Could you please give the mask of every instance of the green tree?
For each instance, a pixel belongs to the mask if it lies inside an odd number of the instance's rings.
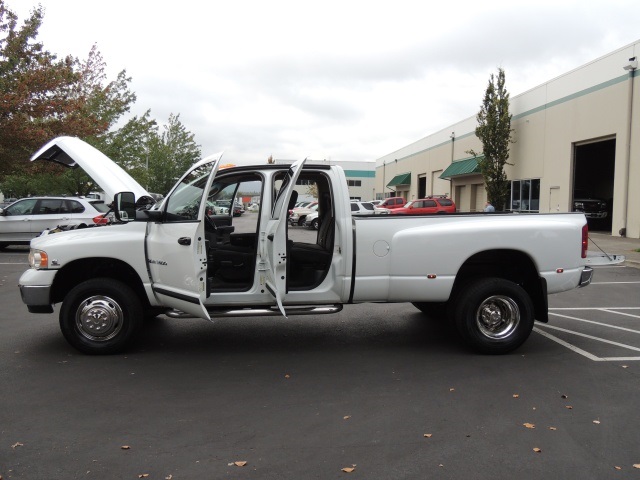
[[[201,158],[200,146],[196,144],[193,134],[187,131],[184,125],[180,122],[179,115],[170,114],[168,122],[161,133],[150,137],[147,152],[149,177],[147,183],[147,191],[166,194],[179,178],[187,169]]]
[[[45,143],[56,136],[67,135],[80,137],[107,155],[150,191],[166,193],[185,169],[200,158],[200,148],[180,121],[179,116],[171,114],[168,123],[160,134],[157,122],[151,118],[149,110],[128,120],[120,128],[115,128],[137,99],[129,87],[131,80],[123,69],[113,81],[108,81],[105,73],[106,65],[95,45],[84,61],[68,56],[61,60],[49,52],[36,40],[44,15],[42,5],[35,8],[21,27],[16,16],[6,5],[5,0],[0,0],[0,189],[21,196],[41,194],[75,194],[84,195],[99,188],[81,169],[69,169],[46,162],[29,162],[28,158]]]
[[[107,82],[105,72],[105,63],[94,45],[85,61],[68,56],[60,60],[53,54],[45,50],[43,44],[35,41],[44,16],[42,5],[35,8],[20,27],[17,17],[6,5],[5,0],[0,0],[0,100],[0,177],[19,171],[33,172],[35,167],[27,161],[29,156],[47,141],[59,135],[71,135],[83,138],[97,137],[106,133],[130,107],[136,97],[129,89],[130,79],[123,70],[114,81]]]
[[[508,163],[510,143],[514,143],[511,122],[512,116],[509,112],[509,94],[505,87],[505,74],[503,69],[499,67],[497,78],[491,74],[480,110],[476,117],[478,122],[475,133],[482,143],[483,147],[482,157],[473,150],[467,152],[479,158],[478,163],[483,176],[488,198],[498,209],[505,208],[509,191],[509,183],[504,169],[504,165],[513,165]]]

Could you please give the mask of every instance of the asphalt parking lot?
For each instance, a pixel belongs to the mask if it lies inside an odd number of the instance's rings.
[[[551,323],[537,325],[526,345],[506,356],[478,356],[463,347],[452,329],[441,322],[426,319],[410,304],[347,306],[341,313],[329,316],[221,320],[212,325],[202,320],[173,320],[161,317],[146,325],[144,337],[126,354],[101,357],[85,356],[70,348],[59,333],[56,315],[30,315],[20,300],[16,282],[26,266],[26,248],[10,248],[0,252],[0,361],[0,475],[2,479],[200,479],[204,478],[309,479],[342,478],[391,479],[435,478],[604,479],[640,478],[640,423],[637,400],[640,393],[640,269],[634,264],[597,267],[592,286],[550,297]]]

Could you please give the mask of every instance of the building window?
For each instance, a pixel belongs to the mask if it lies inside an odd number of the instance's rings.
[[[530,212],[539,212],[540,186],[540,179],[527,179],[525,180],[515,180],[511,182],[511,211]]]
[[[348,186],[353,187],[361,187],[361,180],[347,180],[347,182]]]

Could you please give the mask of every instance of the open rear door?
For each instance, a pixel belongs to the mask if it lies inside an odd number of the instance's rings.
[[[195,164],[181,179],[169,194],[162,205],[159,221],[149,221],[147,229],[146,250],[153,291],[160,303],[195,316],[211,320],[204,304],[207,293],[207,267],[208,263],[204,221],[207,196],[219,166],[221,153],[206,158]]]
[[[261,279],[267,290],[273,297],[282,314],[286,318],[286,314],[283,304],[283,298],[286,293],[288,252],[287,245],[287,226],[288,204],[298,178],[306,159],[294,163],[288,170],[276,195],[270,217],[264,229],[260,230],[260,248],[259,269],[261,273]]]

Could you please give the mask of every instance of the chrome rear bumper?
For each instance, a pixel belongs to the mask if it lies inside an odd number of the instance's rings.
[[[593,274],[593,270],[591,267],[585,266],[581,274],[580,282],[578,286],[579,287],[583,287],[588,285],[591,283]]]

